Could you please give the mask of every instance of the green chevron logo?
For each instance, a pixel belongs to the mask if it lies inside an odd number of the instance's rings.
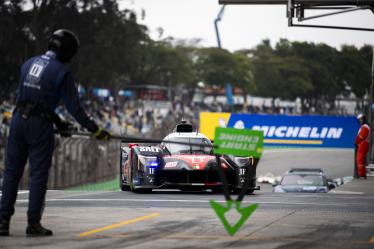
[[[239,201],[226,200],[226,206],[222,205],[218,203],[213,200],[210,200],[210,204],[213,209],[222,223],[227,232],[232,236],[237,232],[240,228],[258,207],[258,204],[254,204],[247,207],[241,208],[241,202]],[[232,226],[228,221],[225,216],[225,212],[226,213],[230,211],[232,207],[236,207],[236,212],[240,213],[241,217],[236,223],[236,224]]]

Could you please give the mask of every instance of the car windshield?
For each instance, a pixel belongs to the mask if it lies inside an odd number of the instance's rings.
[[[305,185],[320,186],[324,186],[323,177],[319,175],[285,175],[282,180],[281,185]]]
[[[187,144],[180,144],[168,143],[166,139],[163,143],[163,144],[170,153],[171,154],[211,154],[212,152],[212,145],[210,141],[208,139],[204,138],[200,138],[180,137],[175,137],[177,138],[172,138],[168,141],[173,141],[184,142]],[[201,146],[195,145],[190,145],[187,143],[196,144],[201,144]]]

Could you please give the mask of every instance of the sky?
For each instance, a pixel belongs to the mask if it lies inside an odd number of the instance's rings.
[[[292,41],[305,41],[317,43],[325,43],[339,49],[343,44],[353,45],[360,47],[365,44],[374,45],[374,32],[369,32],[345,30],[322,29],[291,27],[287,27],[286,6],[254,5],[227,5],[223,18],[219,25],[222,47],[232,51],[243,49],[253,48],[265,39],[269,39],[273,46],[281,38],[285,38]],[[139,17],[139,23],[144,24],[148,27],[152,38],[158,40],[159,36],[158,28],[162,27],[164,31],[162,39],[169,36],[179,39],[193,39],[197,38],[202,39],[200,44],[207,47],[212,46],[217,46],[217,41],[214,26],[214,21],[221,7],[218,3],[218,0],[119,0],[121,10],[125,8],[131,9],[137,12]],[[359,10],[359,11],[312,20],[304,24],[342,25],[346,26],[367,27],[374,28],[374,13],[368,10]],[[146,12],[144,20],[140,20],[142,9]],[[306,16],[309,15],[307,11]]]

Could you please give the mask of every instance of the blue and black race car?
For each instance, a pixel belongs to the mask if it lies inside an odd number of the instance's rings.
[[[217,158],[213,151],[213,145],[207,137],[200,133],[193,131],[192,125],[183,122],[177,125],[173,132],[165,137],[160,144],[154,146],[142,145],[134,143],[121,143],[120,178],[120,186],[123,191],[128,190],[136,192],[149,192],[153,189],[167,188],[185,190],[196,190],[211,189],[218,192],[222,190],[222,180],[219,175],[217,168]],[[259,189],[256,185],[256,169],[258,160],[250,157],[238,157],[226,155],[220,155],[219,160],[228,184],[229,189],[235,192],[240,192],[243,185],[246,174],[248,170],[250,175],[249,193]]]

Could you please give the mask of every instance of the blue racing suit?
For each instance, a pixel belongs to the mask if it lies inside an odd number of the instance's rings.
[[[18,112],[16,107],[11,123],[6,155],[4,178],[2,192],[0,211],[0,216],[8,220],[14,213],[14,206],[17,196],[19,182],[22,176],[27,159],[29,159],[30,183],[29,189],[28,222],[33,223],[41,220],[47,186],[49,171],[52,160],[54,145],[54,137],[53,124],[51,120],[41,115],[35,113],[25,116]],[[53,112],[56,107],[62,99],[67,109],[76,120],[89,131],[94,132],[98,129],[97,125],[87,116],[80,103],[78,93],[73,76],[69,69],[62,63],[56,59],[56,54],[49,50],[46,54],[34,57],[26,61],[21,67],[20,82],[17,91],[17,96],[16,101],[17,105],[21,104],[32,104],[41,110],[46,110]]]

